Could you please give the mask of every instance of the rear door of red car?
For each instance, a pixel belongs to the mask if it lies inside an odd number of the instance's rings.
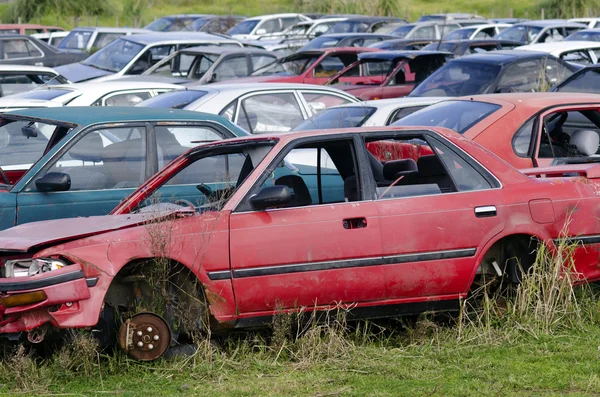
[[[250,192],[230,217],[230,255],[234,289],[239,313],[267,312],[282,308],[308,307],[380,300],[385,294],[383,281],[384,270],[381,264],[381,247],[377,202],[367,199],[368,193],[363,189],[358,164],[365,164],[365,152],[356,152],[357,135],[343,135],[337,141],[327,137],[312,137],[287,146],[273,162],[267,172],[259,178]],[[259,211],[252,209],[248,199],[263,188],[275,185],[286,185],[293,192],[293,200],[286,207]]]
[[[430,149],[419,151],[419,157],[415,160],[413,156],[385,163],[382,168],[384,180],[371,162],[377,182],[377,203],[385,269],[386,298],[402,302],[428,299],[428,297],[454,298],[468,290],[468,283],[477,267],[476,256],[484,244],[503,229],[505,211],[501,186],[496,178],[462,151],[446,141],[431,135],[410,136],[404,133],[399,135],[370,133],[364,135],[366,145],[393,139],[405,144],[411,144]]]

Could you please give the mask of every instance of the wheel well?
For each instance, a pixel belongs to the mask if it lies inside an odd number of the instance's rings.
[[[502,238],[497,241],[488,249],[480,263],[478,274],[484,275],[488,274],[503,277],[508,277],[511,282],[516,283],[520,282],[522,271],[526,271],[535,261],[537,248],[540,243],[539,239],[534,236],[526,234],[514,234]]]

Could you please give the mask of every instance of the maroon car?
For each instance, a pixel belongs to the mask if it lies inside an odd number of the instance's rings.
[[[370,100],[401,97],[408,95],[418,83],[422,81],[446,62],[452,55],[448,53],[435,51],[382,51],[380,52],[367,52],[359,54],[358,60],[341,71],[330,79],[326,84],[330,85],[337,84],[339,88],[350,93],[363,100]]]
[[[367,52],[379,52],[380,50],[371,48],[353,47],[336,47],[334,48],[313,50],[297,52],[281,59],[254,72],[251,77],[231,80],[222,82],[230,83],[265,82],[279,82],[313,84],[323,85],[334,75],[341,71],[348,66],[356,62],[360,53]]]

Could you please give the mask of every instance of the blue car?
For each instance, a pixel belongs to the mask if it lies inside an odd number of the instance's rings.
[[[173,159],[200,143],[248,135],[245,131],[220,116],[175,109],[99,107],[63,107],[55,108],[31,109],[6,113],[0,117],[0,175],[5,183],[0,185],[0,230],[27,222],[51,219],[107,214],[125,197]]]

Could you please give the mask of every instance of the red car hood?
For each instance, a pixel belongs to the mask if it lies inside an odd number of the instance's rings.
[[[0,251],[25,252],[35,247],[46,246],[103,233],[136,226],[158,218],[167,216],[173,212],[163,212],[155,214],[137,214],[115,215],[85,217],[44,221],[28,223],[11,228],[0,232]]]

